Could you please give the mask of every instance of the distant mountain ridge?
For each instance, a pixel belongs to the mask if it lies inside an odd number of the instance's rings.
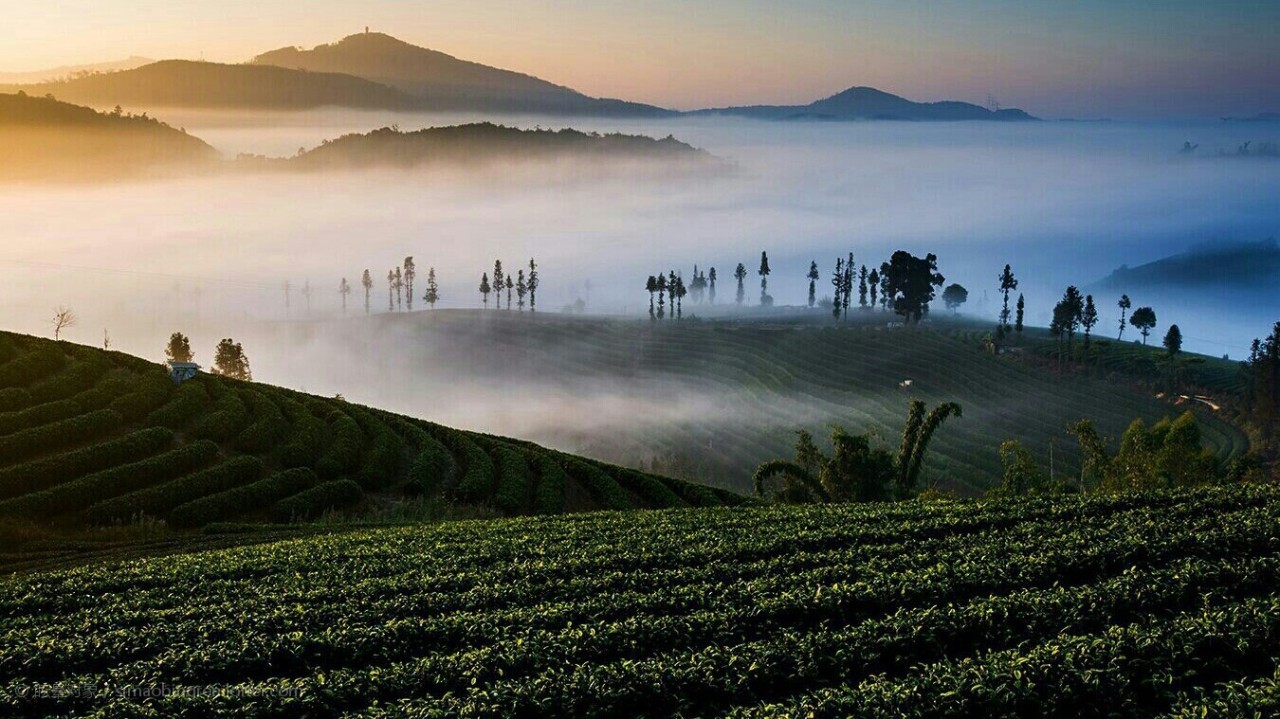
[[[1106,289],[1126,290],[1141,288],[1202,287],[1232,287],[1242,289],[1254,287],[1273,287],[1280,282],[1280,245],[1274,237],[1258,242],[1201,243],[1184,252],[1134,267],[1122,266],[1095,284]]]
[[[254,58],[251,63],[317,72],[339,73],[356,76],[395,88],[420,100],[424,110],[483,110],[555,114],[658,116],[676,114],[664,108],[612,99],[592,98],[571,89],[525,74],[459,59],[444,53],[416,46],[382,33],[366,33],[349,36],[336,43],[317,46],[310,50],[288,47],[268,52]]]
[[[992,110],[960,101],[916,102],[870,87],[854,87],[806,105],[764,105],[706,109],[683,113],[641,103],[593,97],[527,74],[482,65],[411,44],[382,33],[366,32],[308,50],[290,46],[260,54],[244,65],[168,60],[113,72],[88,74],[32,84],[0,84],[0,92],[26,91],[34,95],[50,94],[65,101],[101,108],[119,106],[153,111],[167,107],[283,111],[308,110],[327,106],[373,110],[421,111],[464,111],[509,114],[628,117],[671,117],[686,114],[711,114],[769,120],[1029,121],[1037,119],[1019,109]]]
[[[1036,118],[1019,109],[990,110],[970,103],[951,101],[919,103],[874,88],[858,86],[806,105],[763,105],[719,108],[695,111],[695,114],[712,114],[770,120],[834,120],[839,121],[862,120],[961,121],[1032,121]]]
[[[89,64],[62,66],[40,70],[23,72],[0,72],[0,84],[26,84],[47,82],[59,80],[85,73],[96,73],[111,72],[134,69],[156,61],[143,57],[133,56],[123,60]]]

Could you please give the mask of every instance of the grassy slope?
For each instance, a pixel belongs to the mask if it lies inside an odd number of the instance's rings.
[[[0,580],[0,711],[8,716],[134,715],[147,716],[624,716],[1152,716],[1184,710],[1187,716],[1243,716],[1246,705],[1275,700],[1280,608],[1280,493],[1266,485],[1110,498],[684,510],[469,522],[339,533],[250,547],[38,573]],[[117,697],[114,690],[138,686],[199,687],[215,682],[235,689],[233,698],[174,694],[145,700]],[[60,682],[100,688],[103,693],[37,696],[31,685]]]
[[[1093,418],[1105,435],[1116,438],[1135,417],[1153,421],[1186,409],[1134,388],[1124,377],[1110,381],[1100,373],[1076,372],[1059,376],[1033,351],[1027,356],[995,356],[982,352],[975,324],[941,318],[922,330],[885,329],[882,313],[837,327],[827,318],[731,321],[668,321],[658,326],[636,321],[490,312],[478,323],[476,313],[445,311],[386,317],[364,325],[341,324],[343,341],[395,331],[411,332],[413,345],[432,348],[432,377],[444,382],[469,381],[479,386],[537,388],[556,401],[572,402],[589,387],[605,387],[632,403],[620,430],[598,415],[590,423],[546,424],[521,432],[534,440],[604,460],[747,491],[752,470],[760,461],[791,456],[795,428],[803,426],[824,440],[828,424],[838,421],[855,433],[875,428],[888,446],[896,447],[909,396],[930,402],[958,401],[965,417],[950,421],[933,437],[924,479],[966,493],[978,492],[999,477],[998,443],[1007,438],[1021,439],[1047,464],[1050,440],[1056,437],[1055,470],[1076,472],[1077,445],[1064,431],[1070,422]],[[1198,404],[1206,441],[1224,457],[1247,448],[1245,435]],[[1205,367],[1225,383],[1235,370],[1215,360]],[[1124,364],[1123,354],[1138,351],[1118,344],[1109,362]],[[909,394],[897,386],[908,377],[915,385]],[[417,372],[414,367],[394,367],[391,372]]]
[[[69,530],[134,522],[144,516],[191,528],[227,520],[287,522],[292,519],[312,519],[339,508],[347,519],[490,514],[511,515],[613,508],[713,505],[736,500],[727,493],[571,457],[524,442],[464,432],[351,404],[262,385],[203,376],[175,390],[162,367],[127,355],[18,335],[0,334],[0,517],[6,551],[18,540],[41,540],[43,527]]]

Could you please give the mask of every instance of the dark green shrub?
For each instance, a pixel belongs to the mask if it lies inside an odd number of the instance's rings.
[[[309,412],[306,406],[292,399],[283,399],[282,406],[285,416],[291,427],[287,443],[281,450],[280,463],[287,468],[310,466],[315,463],[326,440],[326,424]]]
[[[14,411],[29,406],[31,399],[29,393],[23,388],[12,387],[8,388],[0,389],[0,411]]]
[[[631,504],[622,488],[607,472],[593,464],[573,458],[566,458],[564,465],[568,474],[586,489],[594,500],[602,507],[606,509],[629,509]]]
[[[363,497],[363,490],[359,484],[349,479],[342,479],[323,483],[276,502],[272,510],[272,518],[278,522],[305,521],[321,516],[328,511],[345,508],[358,503]]]
[[[61,400],[33,406],[24,410],[0,414],[0,436],[8,435],[20,430],[37,426],[79,415],[81,411],[81,407],[77,402],[69,400]]]
[[[419,452],[409,471],[409,481],[408,488],[414,493],[430,494],[441,491],[455,479],[457,468],[455,461],[447,448],[435,438],[424,432],[419,444]]]
[[[720,506],[724,503],[718,495],[708,487],[693,483],[672,479],[667,479],[668,484],[674,492],[690,505],[694,507],[709,507]]]
[[[43,453],[78,444],[105,435],[121,425],[124,420],[119,413],[109,410],[100,410],[37,427],[25,429],[5,437],[0,437],[0,463],[8,464],[28,459]]]
[[[674,492],[658,478],[632,470],[623,468],[618,468],[615,473],[616,480],[624,488],[638,495],[648,502],[653,508],[669,508],[686,506],[685,502]]]
[[[316,485],[319,479],[312,470],[305,468],[293,468],[249,484],[197,499],[174,508],[168,518],[169,525],[180,528],[190,528],[202,526],[217,521],[253,512]]]
[[[174,429],[180,429],[188,424],[203,410],[210,400],[203,383],[195,380],[183,383],[163,406],[149,414],[146,419],[147,425],[168,427]]]
[[[133,389],[122,394],[110,402],[109,407],[118,412],[128,421],[137,421],[163,406],[173,392],[173,385],[167,377],[157,371],[155,374],[138,376],[132,383]]]
[[[65,354],[52,347],[45,346],[38,349],[23,352],[10,361],[0,366],[0,387],[28,387],[32,384],[61,370],[68,360]]]
[[[161,428],[148,428],[97,444],[0,469],[0,500],[42,490],[63,482],[70,481],[94,472],[148,457],[170,446],[176,438],[171,431]]]
[[[37,492],[0,503],[0,515],[43,518],[85,509],[98,502],[160,483],[190,472],[212,461],[219,454],[217,445],[208,441],[200,441],[136,462],[107,469]]]
[[[522,453],[509,447],[495,447],[492,456],[497,469],[497,485],[494,497],[494,504],[507,515],[517,515],[524,508],[530,485],[528,465]]]
[[[243,452],[262,453],[270,451],[283,442],[288,435],[289,425],[279,407],[268,395],[260,392],[245,392],[245,400],[252,414],[252,422],[236,437],[235,446]]]
[[[465,502],[476,503],[486,502],[494,491],[495,471],[492,461],[486,452],[477,444],[460,432],[455,431],[450,433],[449,437],[455,457],[460,457],[465,468],[463,475],[459,481],[456,494],[458,499]]]
[[[318,475],[327,479],[336,478],[355,470],[360,464],[364,438],[364,434],[358,422],[346,413],[336,409],[331,410],[326,420],[329,430],[329,442],[320,457],[316,462],[315,469]]]
[[[139,515],[162,517],[175,507],[202,497],[231,489],[251,483],[261,478],[263,466],[259,459],[249,456],[240,456],[216,465],[149,488],[122,495],[96,504],[90,507],[87,513],[89,521],[98,524],[108,524],[128,520]]]
[[[198,420],[192,428],[190,433],[192,437],[209,439],[218,442],[228,441],[239,434],[248,424],[249,415],[246,405],[235,391],[226,391],[214,402],[212,411]]]
[[[99,361],[85,359],[74,362],[66,370],[35,383],[28,389],[34,403],[45,403],[68,398],[78,393],[92,388],[108,368]]]
[[[538,514],[558,514],[563,513],[565,506],[565,487],[569,477],[551,454],[540,454],[536,462],[539,472],[539,480],[534,492],[533,505],[533,511]]]
[[[391,485],[400,477],[403,458],[403,441],[390,430],[384,430],[375,436],[371,447],[365,454],[356,476],[358,483],[367,489],[381,489]]]

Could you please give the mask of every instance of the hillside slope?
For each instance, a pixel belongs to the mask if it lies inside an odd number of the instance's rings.
[[[367,133],[344,135],[291,158],[265,161],[268,167],[295,170],[361,169],[379,167],[411,168],[427,165],[472,165],[493,162],[563,159],[653,160],[703,162],[712,162],[712,155],[670,137],[661,140],[635,135],[586,133],[568,128],[559,130],[540,129],[526,130],[485,123],[410,130],[385,128]],[[245,164],[263,163],[259,158],[240,158]]]
[[[205,375],[174,388],[163,367],[126,355],[18,335],[0,334],[0,520],[72,529],[135,522],[142,518],[165,521],[173,529],[187,529],[230,520],[285,522],[314,519],[333,511],[352,519],[411,515],[432,504],[443,515],[544,514],[595,509],[716,505],[739,500],[727,493],[573,457],[524,442],[460,431],[332,399]]]
[[[234,65],[176,60],[168,60],[125,71],[84,76],[62,81],[0,88],[0,92],[23,90],[32,95],[52,94],[60,100],[101,108],[120,105],[134,111],[167,108],[302,110],[327,106],[370,109],[411,109],[417,104],[414,99],[395,89],[360,78],[335,73],[313,73],[270,66]]]
[[[0,179],[27,179],[51,177],[81,177],[126,176],[159,167],[195,169],[217,158],[216,151],[201,140],[151,118],[114,113],[99,113],[89,108],[24,94],[0,94]]]
[[[1018,439],[1034,451],[1047,470],[1052,442],[1056,472],[1074,474],[1077,443],[1064,432],[1073,421],[1090,417],[1113,443],[1135,417],[1152,422],[1185,409],[1104,377],[1081,372],[1059,377],[1029,356],[985,354],[979,343],[987,325],[961,321],[953,327],[942,314],[920,330],[886,329],[887,313],[850,313],[850,324],[833,325],[826,312],[795,319],[694,320],[706,307],[686,303],[683,322],[569,317],[556,313],[441,311],[379,316],[323,325],[299,323],[267,327],[251,339],[255,347],[283,346],[314,360],[288,372],[306,386],[347,391],[373,404],[416,412],[453,426],[481,426],[598,459],[749,492],[751,472],[763,461],[792,456],[796,428],[809,429],[824,446],[830,423],[839,423],[856,433],[876,429],[882,443],[896,448],[910,398],[962,404],[965,416],[948,422],[933,438],[925,464],[925,481],[967,494],[979,493],[1002,474],[997,448],[1005,439]],[[1212,412],[1200,414],[1206,441],[1224,457],[1248,447],[1244,435]],[[369,355],[368,346],[414,346],[415,352]],[[523,397],[517,412],[490,411],[516,395]],[[370,368],[363,379],[353,379],[342,368],[356,363]],[[911,378],[910,391],[898,385]]]
[[[1269,716],[1280,696],[1276,673],[1280,631],[1280,493],[1271,485],[1107,498],[717,509],[464,522],[329,534],[259,546],[0,578],[0,712],[7,716],[500,717],[954,717]],[[164,693],[130,694],[133,688],[165,687]]]
[[[385,34],[365,32],[308,50],[292,47],[281,48],[255,57],[251,63],[327,73],[340,73],[360,77],[396,88],[420,100],[422,109],[435,111],[456,110],[614,116],[660,116],[674,113],[657,107],[617,100],[592,98],[573,90],[529,75],[462,60],[440,52],[412,45]]]

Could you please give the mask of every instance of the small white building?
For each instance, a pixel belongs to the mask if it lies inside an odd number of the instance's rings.
[[[167,363],[171,380],[175,385],[179,385],[186,381],[194,378],[199,374],[200,368],[198,364],[191,362],[175,362],[171,361]]]

